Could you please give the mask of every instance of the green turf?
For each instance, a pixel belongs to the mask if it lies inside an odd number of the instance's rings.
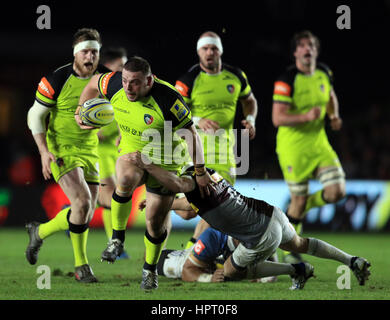
[[[316,278],[309,279],[303,291],[288,291],[291,282],[289,276],[280,276],[277,282],[264,284],[246,281],[217,284],[211,283],[186,283],[176,280],[159,277],[159,289],[152,292],[144,292],[139,288],[143,261],[143,231],[128,230],[126,236],[126,247],[131,256],[130,260],[120,260],[111,265],[100,262],[100,255],[107,242],[104,231],[94,229],[89,232],[88,253],[89,261],[100,282],[95,284],[81,284],[75,281],[72,273],[74,270],[71,244],[65,233],[56,234],[45,240],[40,252],[38,264],[30,266],[23,255],[28,241],[28,236],[24,229],[1,228],[0,233],[0,299],[69,300],[95,299],[110,300],[233,300],[302,300],[361,300],[381,300],[390,298],[389,253],[389,235],[384,234],[328,233],[305,234],[325,240],[351,254],[366,257],[372,264],[372,276],[365,286],[359,286],[352,274],[351,289],[339,290],[336,284],[339,275],[336,271],[340,263],[308,256],[304,257],[314,265]],[[36,272],[39,265],[48,265],[52,273],[50,290],[37,288],[37,280],[40,275]],[[190,238],[190,233],[173,231],[168,241],[167,248],[178,249]]]

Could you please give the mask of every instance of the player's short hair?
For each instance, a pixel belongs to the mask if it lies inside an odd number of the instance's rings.
[[[98,41],[101,46],[102,43],[101,38],[99,33],[96,29],[88,28],[82,28],[78,30],[77,30],[73,37],[73,43],[72,47],[74,48],[76,44],[77,44],[83,41],[92,40]]]
[[[100,63],[103,64],[109,63],[119,58],[126,57],[127,57],[127,52],[125,48],[121,47],[111,47],[105,48],[103,47],[100,53]]]
[[[295,52],[298,45],[301,39],[312,38],[316,47],[318,52],[320,51],[320,42],[319,38],[310,31],[308,30],[304,30],[294,34],[291,41],[291,46],[292,54]]]
[[[150,75],[151,73],[151,68],[149,62],[143,58],[138,56],[134,56],[129,58],[129,59],[124,66],[124,70],[126,70],[132,72],[141,72],[146,76]]]

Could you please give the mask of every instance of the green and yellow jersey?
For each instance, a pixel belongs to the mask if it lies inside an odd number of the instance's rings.
[[[313,74],[309,75],[303,73],[298,70],[295,65],[288,68],[286,72],[277,79],[274,85],[273,102],[280,102],[290,104],[289,114],[301,114],[306,113],[312,108],[317,106],[321,108],[321,116],[316,120],[293,126],[279,126],[277,134],[276,145],[276,149],[282,170],[287,180],[296,182],[306,180],[310,178],[315,168],[330,166],[340,166],[338,158],[336,154],[329,143],[325,129],[325,123],[326,107],[330,99],[330,94],[333,87],[333,72],[325,65],[319,62]]]
[[[231,183],[234,183],[235,175],[233,172],[236,166],[234,152],[235,137],[233,130],[234,122],[238,100],[247,97],[251,94],[251,88],[244,72],[238,68],[225,64],[222,65],[221,73],[215,74],[210,74],[203,71],[198,63],[188,70],[188,72],[179,78],[176,82],[175,86],[184,98],[189,106],[194,117],[205,118],[218,122],[222,132],[217,133],[218,137],[199,131],[203,144],[205,157],[205,161],[207,166],[220,172],[223,177]]]
[[[177,135],[176,131],[182,128],[192,126],[191,113],[182,97],[173,86],[166,82],[155,77],[153,86],[148,95],[134,102],[129,101],[122,86],[122,72],[111,72],[102,75],[99,80],[99,90],[101,95],[110,101],[114,109],[115,119],[118,124],[122,138],[119,147],[121,150],[120,155],[136,151],[139,151],[148,156],[153,163],[162,167],[168,170],[177,171],[183,166],[183,159],[188,156],[186,145],[182,139]]]
[[[74,114],[79,102],[80,95],[91,78],[80,78],[73,69],[73,64],[71,63],[57,69],[52,73],[42,78],[38,86],[36,93],[36,100],[50,109],[50,115],[46,137],[49,150],[59,159],[57,164],[52,165],[53,176],[56,181],[62,176],[76,167],[80,166],[84,168],[87,183],[88,182],[98,182],[97,153],[97,147],[98,141],[96,130],[81,130],[74,118]],[[99,65],[95,73],[107,72],[108,69]]]

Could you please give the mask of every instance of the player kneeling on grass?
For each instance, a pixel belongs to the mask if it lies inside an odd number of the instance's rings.
[[[179,177],[161,168],[154,165],[139,152],[129,153],[129,160],[135,165],[145,170],[159,181],[163,186],[175,193],[184,193],[188,202],[188,208],[194,209],[197,213],[201,217],[214,228],[240,241],[238,246],[224,264],[224,277],[231,279],[241,279],[245,277],[248,267],[253,264],[263,262],[278,248],[298,253],[304,253],[321,258],[331,259],[349,266],[354,273],[360,285],[364,285],[370,274],[369,268],[370,264],[366,259],[350,255],[335,247],[321,240],[313,238],[303,238],[298,235],[288,220],[285,213],[264,201],[246,197],[239,193],[216,172],[210,169],[190,167]],[[302,263],[302,270],[297,272],[297,275],[292,277],[293,281],[292,289],[302,289],[309,278],[313,276],[314,267],[307,263]],[[209,191],[209,195],[201,195],[195,177],[206,173],[205,169],[209,172],[214,182]]]

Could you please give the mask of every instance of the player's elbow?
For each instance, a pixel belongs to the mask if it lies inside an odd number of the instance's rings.
[[[274,112],[272,115],[272,122],[274,126],[274,127],[278,128],[277,127],[281,126],[280,116],[279,118]]]

